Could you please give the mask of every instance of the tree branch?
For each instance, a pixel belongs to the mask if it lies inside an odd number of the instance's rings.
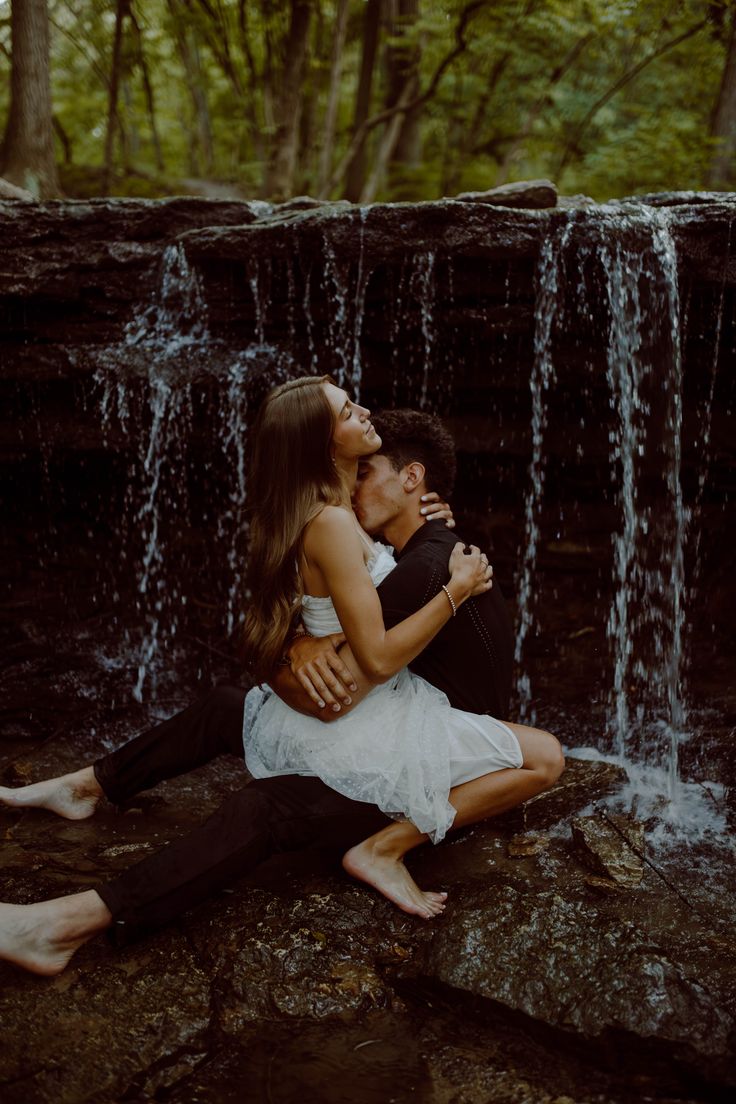
[[[605,94],[594,103],[576,129],[571,139],[567,142],[558,166],[555,179],[559,179],[573,152],[577,150],[579,141],[585,130],[600,109],[612,99],[621,89],[638,75],[645,67],[668,51],[694,35],[706,26],[708,21],[704,19],[648,55],[610,87]]]
[[[456,58],[466,50],[468,44],[464,36],[470,19],[479,10],[487,6],[488,0],[473,0],[463,10],[455,30],[455,46],[440,63],[432,77],[425,91],[411,99],[384,110],[367,119],[357,130],[346,153],[333,173],[323,194],[329,194],[343,177],[361,148],[367,136],[374,128],[398,115],[405,115],[426,103],[434,94],[444,73]]]

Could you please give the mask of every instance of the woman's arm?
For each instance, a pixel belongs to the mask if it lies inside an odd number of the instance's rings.
[[[418,611],[388,631],[384,627],[380,602],[374,585],[364,564],[362,546],[353,517],[346,508],[327,506],[307,527],[304,540],[304,553],[311,575],[322,583],[332,600],[347,640],[361,670],[371,682],[384,682],[417,656],[454,613],[447,593],[441,592]],[[472,595],[482,593],[491,587],[490,570],[481,560],[480,551],[472,545],[470,555],[464,554],[464,545],[458,543],[449,559],[450,578],[447,587],[456,608]]]

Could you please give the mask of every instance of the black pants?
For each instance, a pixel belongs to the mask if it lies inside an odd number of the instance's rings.
[[[113,916],[112,938],[124,943],[144,932],[162,926],[277,853],[325,843],[345,849],[392,822],[374,806],[344,798],[314,777],[287,776],[253,781],[227,799],[206,822],[96,889]],[[243,757],[242,722],[245,690],[221,685],[195,704],[94,763],[94,772],[107,798],[117,805],[164,780],[188,772],[225,753]]]

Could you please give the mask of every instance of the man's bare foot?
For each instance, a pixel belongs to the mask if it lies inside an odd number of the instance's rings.
[[[92,936],[108,927],[111,921],[111,914],[95,891],[91,890],[66,897],[27,905],[0,903],[0,957],[34,973],[44,976],[55,976],[63,970],[76,950]]]
[[[428,919],[444,911],[447,894],[421,890],[415,883],[404,864],[402,858],[394,854],[384,852],[372,838],[352,848],[343,856],[342,865],[348,874],[371,885],[405,912]]]
[[[92,816],[103,792],[96,778],[92,767],[87,767],[75,772],[18,788],[0,787],[0,803],[11,809],[22,810],[28,808],[44,808],[66,819],[77,820],[85,819]]]

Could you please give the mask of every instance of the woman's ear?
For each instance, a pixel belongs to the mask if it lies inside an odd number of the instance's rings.
[[[412,461],[403,468],[401,474],[402,487],[406,493],[413,493],[424,480],[426,472],[424,465],[417,461]]]

